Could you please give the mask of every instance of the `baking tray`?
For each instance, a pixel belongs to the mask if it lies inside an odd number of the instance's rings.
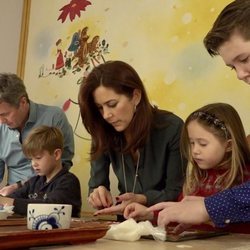
[[[108,223],[100,222],[87,222],[79,220],[73,221],[72,220],[70,229],[62,229],[44,230],[40,230],[34,231],[27,229],[26,223],[24,219],[9,219],[11,220],[0,221],[0,250],[9,249],[14,249],[38,246],[56,245],[81,244],[88,242],[95,241],[100,238],[104,236],[109,228]]]
[[[166,237],[165,241],[173,242],[177,242],[190,240],[199,239],[209,238],[219,236],[227,235],[230,233],[223,231],[205,231],[191,230],[189,231],[185,231],[182,233],[178,235],[176,234],[167,234]],[[147,235],[149,236],[144,236],[141,238],[149,239],[153,239],[155,238],[151,235]]]
[[[176,235],[172,234],[166,236],[166,241],[170,241],[175,242],[183,241],[197,239],[201,239],[213,237],[225,235],[229,234],[228,232],[220,231],[186,231],[179,235]]]

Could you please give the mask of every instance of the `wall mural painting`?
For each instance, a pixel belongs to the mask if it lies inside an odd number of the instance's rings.
[[[84,27],[83,29],[75,32],[72,36],[71,41],[67,49],[63,52],[62,45],[63,41],[60,37],[56,43],[56,48],[57,52],[56,56],[55,61],[51,66],[47,67],[43,64],[41,66],[39,70],[39,77],[46,77],[52,74],[62,77],[68,74],[74,74],[77,72],[83,72],[83,77],[87,75],[90,70],[97,65],[101,63],[105,62],[104,55],[108,53],[108,49],[109,45],[104,38],[101,42],[100,39],[100,35],[95,35],[92,39],[88,34],[88,27]],[[82,77],[77,81],[77,85],[81,83]]]
[[[39,69],[38,77],[41,78],[49,77],[53,75],[62,78],[68,75],[77,74],[78,72],[79,77],[76,81],[76,85],[82,84],[85,78],[92,69],[94,67],[105,62],[105,56],[109,51],[109,43],[104,39],[103,39],[97,34],[91,37],[88,32],[90,27],[86,26],[80,28],[71,34],[70,35],[70,40],[63,37],[58,38],[55,44],[56,48],[56,52],[54,60],[48,65],[42,64]],[[89,5],[91,5],[91,1],[81,0],[71,0],[68,4],[59,9],[60,14],[56,21],[61,22],[62,26],[68,18],[72,24],[77,18],[81,18]],[[71,104],[78,105],[77,101],[70,98],[64,101],[62,107],[65,112],[70,108]],[[82,139],[90,140],[83,136],[79,135],[76,131],[79,124],[80,116],[80,111],[79,113],[74,128],[75,135]],[[65,45],[63,49],[63,44]]]

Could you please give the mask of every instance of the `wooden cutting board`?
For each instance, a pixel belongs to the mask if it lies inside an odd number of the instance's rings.
[[[31,230],[27,229],[26,223],[26,219],[15,219],[11,220],[1,221],[0,226],[0,250],[9,249],[14,249],[27,247],[40,246],[54,245],[61,244],[82,244],[87,242],[94,241],[104,236],[109,228],[108,223],[100,222],[92,222],[76,221],[72,221],[70,229],[64,229],[42,230]]]

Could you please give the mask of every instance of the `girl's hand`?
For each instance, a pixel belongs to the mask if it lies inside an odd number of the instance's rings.
[[[116,214],[122,215],[127,205],[133,202],[137,202],[142,204],[146,204],[146,198],[144,195],[140,194],[128,193],[126,193],[116,197],[117,204],[113,206],[106,208],[103,209],[95,212],[94,215],[109,214]]]
[[[98,186],[100,187],[94,189],[92,193],[89,195],[88,200],[89,204],[94,208],[96,209],[100,209],[110,207],[113,203],[112,197],[110,192],[108,191],[106,187],[102,186]]]
[[[140,220],[138,221],[145,220],[152,220],[154,215],[153,216],[153,212],[147,211],[147,207],[141,204],[134,202],[126,206],[125,210],[124,211],[124,215],[123,213],[124,218],[128,219],[130,218],[134,218],[136,220]]]

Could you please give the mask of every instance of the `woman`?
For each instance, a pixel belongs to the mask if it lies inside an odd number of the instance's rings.
[[[87,77],[80,87],[79,96],[79,102],[82,119],[84,126],[91,136],[92,140],[92,146],[90,155],[91,165],[91,176],[89,182],[89,196],[88,200],[92,207],[99,210],[94,214],[122,214],[127,204],[134,201],[149,206],[157,203],[161,201],[172,201],[176,200],[182,188],[184,171],[180,153],[179,144],[180,132],[183,124],[182,120],[171,112],[160,110],[150,104],[143,84],[138,74],[131,66],[124,62],[120,61],[109,61],[94,68]],[[116,205],[112,206],[114,204],[110,190],[109,169],[111,163],[114,172],[118,179],[118,187],[120,194],[116,199]]]

